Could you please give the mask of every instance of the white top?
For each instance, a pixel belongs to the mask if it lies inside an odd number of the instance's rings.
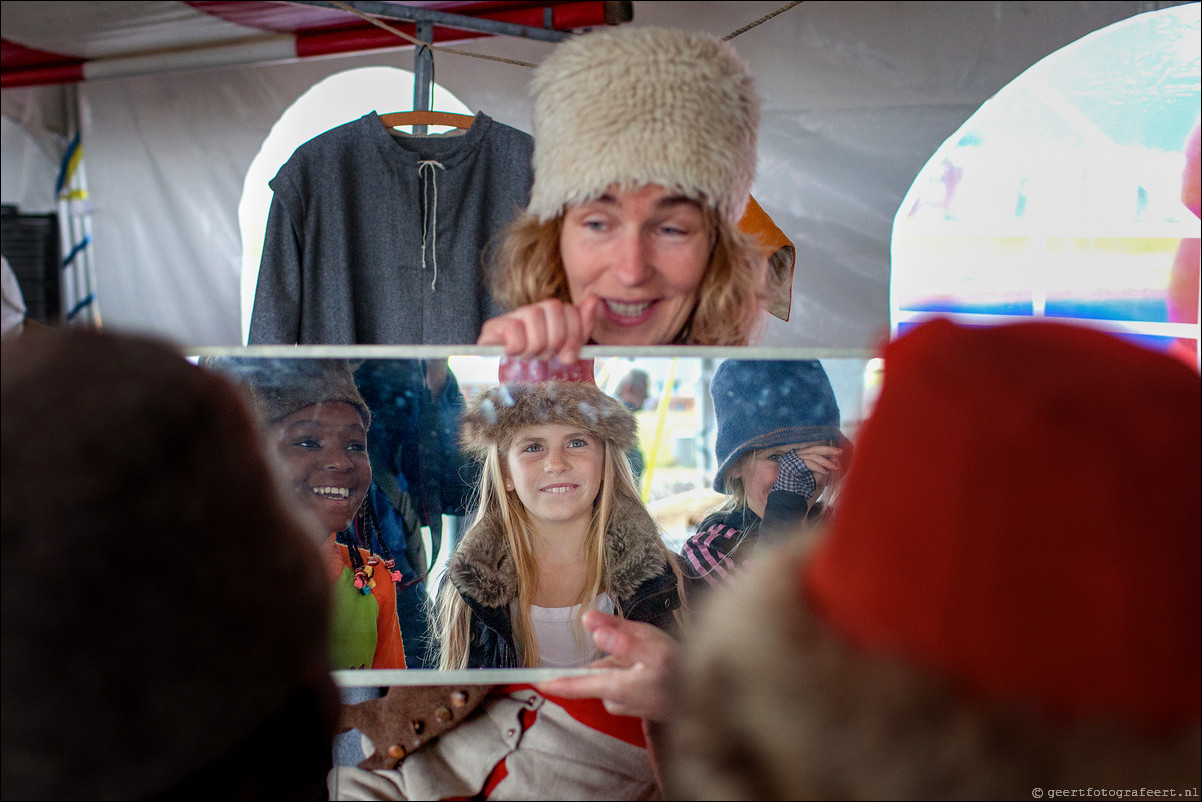
[[[559,669],[581,667],[597,659],[597,652],[591,636],[587,631],[581,631],[581,639],[578,640],[573,625],[580,606],[549,608],[532,605],[530,615],[533,632],[538,643],[542,667]],[[602,593],[594,600],[593,609],[612,614],[616,608],[612,599],[607,593]]]

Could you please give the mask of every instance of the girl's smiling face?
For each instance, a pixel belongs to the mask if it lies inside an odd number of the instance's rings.
[[[524,427],[518,431],[505,455],[503,472],[507,491],[514,491],[533,519],[548,524],[587,523],[591,518],[603,475],[604,443],[594,435],[560,424],[539,424]]]
[[[349,403],[339,401],[311,405],[295,412],[272,425],[270,431],[271,446],[276,460],[302,504],[316,516],[328,532],[338,532],[347,528],[366,497],[373,478],[366,447],[366,430],[358,410]]]
[[[679,338],[697,304],[699,287],[709,263],[715,235],[699,202],[668,193],[662,186],[652,184],[621,192],[615,186],[597,200],[570,207],[564,214],[560,239],[560,253],[573,303],[578,304],[591,294],[602,299],[591,339],[600,344],[635,345],[670,344]]]

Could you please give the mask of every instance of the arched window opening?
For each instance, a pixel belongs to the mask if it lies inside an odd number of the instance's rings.
[[[951,315],[966,323],[1001,323],[1024,317],[1054,318],[1098,327],[1178,355],[1196,366],[1198,358],[1198,217],[1181,202],[1186,140],[1200,117],[1200,6],[1194,3],[1139,15],[1095,32],[1039,61],[984,104],[940,147],[919,174],[895,217],[892,242],[891,315],[894,335],[934,313]]]

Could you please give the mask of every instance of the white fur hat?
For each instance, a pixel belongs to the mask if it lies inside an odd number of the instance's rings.
[[[760,104],[751,75],[732,47],[710,34],[653,27],[624,27],[585,34],[559,45],[538,68],[530,87],[534,96],[534,180],[528,212],[545,221],[559,216],[565,208],[600,197],[611,183],[631,187],[653,183],[707,203],[734,225],[744,212],[755,175]]]

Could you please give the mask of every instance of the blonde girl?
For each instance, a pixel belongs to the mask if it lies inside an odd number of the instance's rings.
[[[496,387],[473,400],[464,413],[461,440],[466,450],[483,463],[475,520],[450,559],[438,600],[438,636],[441,668],[576,667],[590,663],[598,657],[579,621],[584,612],[597,609],[672,631],[681,602],[679,573],[653,519],[638,497],[625,454],[635,445],[635,419],[622,405],[589,382],[552,381]]]
[[[599,657],[580,620],[586,611],[604,610],[660,635],[676,626],[675,614],[681,603],[681,578],[653,520],[636,494],[626,455],[635,442],[635,418],[619,401],[602,393],[591,381],[554,380],[504,385],[474,397],[462,417],[461,443],[482,464],[475,520],[454,550],[438,592],[437,628],[441,669],[566,668],[587,666]],[[558,696],[510,679],[483,682],[493,686],[477,708],[455,726],[408,755],[397,746],[387,754],[404,757],[394,768],[374,771],[344,766],[332,779],[333,798],[420,799],[645,799],[661,797],[644,719],[611,713],[601,699]]]

